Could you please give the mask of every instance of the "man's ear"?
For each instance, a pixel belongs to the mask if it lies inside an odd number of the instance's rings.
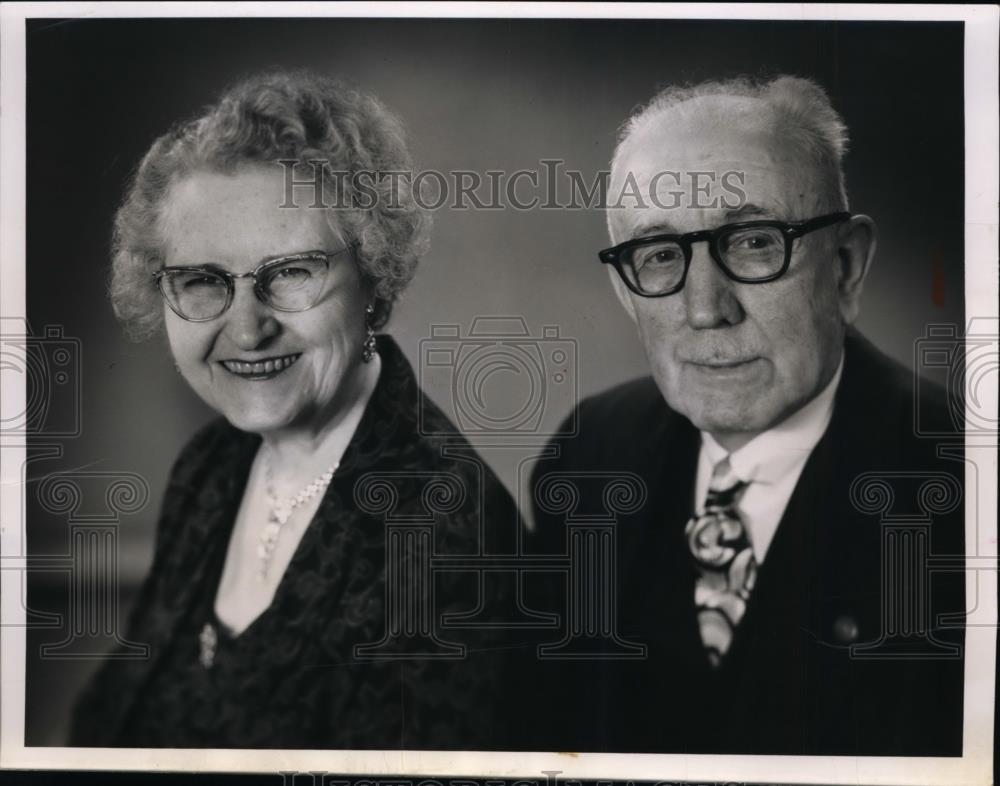
[[[634,323],[636,322],[636,316],[632,299],[631,294],[620,277],[613,265],[606,265],[611,281],[612,285],[619,300],[629,316]]]
[[[877,228],[875,223],[868,215],[853,215],[840,229],[837,249],[838,263],[836,275],[841,314],[846,324],[852,324],[859,312],[861,297],[865,280],[876,250],[877,242]]]

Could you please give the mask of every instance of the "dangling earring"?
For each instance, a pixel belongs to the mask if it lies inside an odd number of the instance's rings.
[[[377,352],[375,334],[373,326],[374,306],[370,304],[365,308],[366,322],[366,337],[363,350],[363,360],[367,363],[371,361]]]

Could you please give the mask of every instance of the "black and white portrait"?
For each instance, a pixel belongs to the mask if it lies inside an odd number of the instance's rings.
[[[995,664],[997,372],[997,9],[932,7],[913,19],[748,7],[739,19],[658,4],[620,14],[610,5],[449,7],[408,17],[361,4],[312,8],[308,17],[197,5],[97,15],[17,3],[4,9],[3,394],[3,766],[257,771],[295,782],[294,772],[566,778],[942,783],[989,782]]]

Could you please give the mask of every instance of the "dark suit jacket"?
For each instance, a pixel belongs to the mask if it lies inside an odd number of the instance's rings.
[[[716,673],[709,667],[700,639],[693,602],[694,571],[682,533],[691,513],[700,434],[687,419],[670,410],[650,377],[625,384],[580,404],[578,436],[561,442],[561,456],[537,465],[535,486],[552,473],[599,471],[636,473],[646,484],[649,498],[639,511],[617,517],[617,596],[619,636],[648,647],[645,659],[571,662],[525,660],[533,695],[525,698],[526,748],[560,750],[845,755],[961,755],[963,670],[961,623],[944,626],[939,614],[964,612],[963,578],[957,570],[911,575],[883,571],[884,557],[903,549],[895,564],[919,563],[921,543],[933,558],[963,555],[962,461],[936,457],[937,442],[915,437],[912,375],[859,336],[847,336],[845,363],[831,424],[809,458],[760,569],[758,581],[723,666]],[[565,519],[538,511],[534,548],[549,553],[565,550]],[[529,586],[528,602],[554,612],[564,608],[562,585]],[[940,393],[921,397],[922,417],[943,421],[947,415]],[[883,640],[886,628],[906,626],[908,621],[927,621],[929,632]],[[603,512],[602,503],[584,492],[576,516]],[[885,513],[897,516],[895,528],[880,521],[886,486],[895,496]],[[927,480],[944,492],[928,513]],[[861,652],[850,646],[881,641],[880,647]]]

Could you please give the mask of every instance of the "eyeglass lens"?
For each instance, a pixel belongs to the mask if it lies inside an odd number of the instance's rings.
[[[305,310],[315,305],[322,291],[327,269],[326,259],[322,257],[291,260],[265,268],[257,275],[258,287],[268,305],[278,310],[297,311]],[[162,288],[172,307],[183,317],[192,320],[207,320],[221,315],[227,308],[230,297],[230,281],[222,274],[207,270],[168,270],[164,271]]]
[[[779,229],[772,227],[753,227],[723,233],[718,237],[717,248],[723,264],[734,275],[744,280],[765,279],[777,274],[784,264],[785,250],[785,237]],[[652,242],[633,247],[623,254],[624,268],[643,291],[651,293],[665,292],[680,286],[685,274],[686,256],[682,244],[676,241],[667,240]]]

